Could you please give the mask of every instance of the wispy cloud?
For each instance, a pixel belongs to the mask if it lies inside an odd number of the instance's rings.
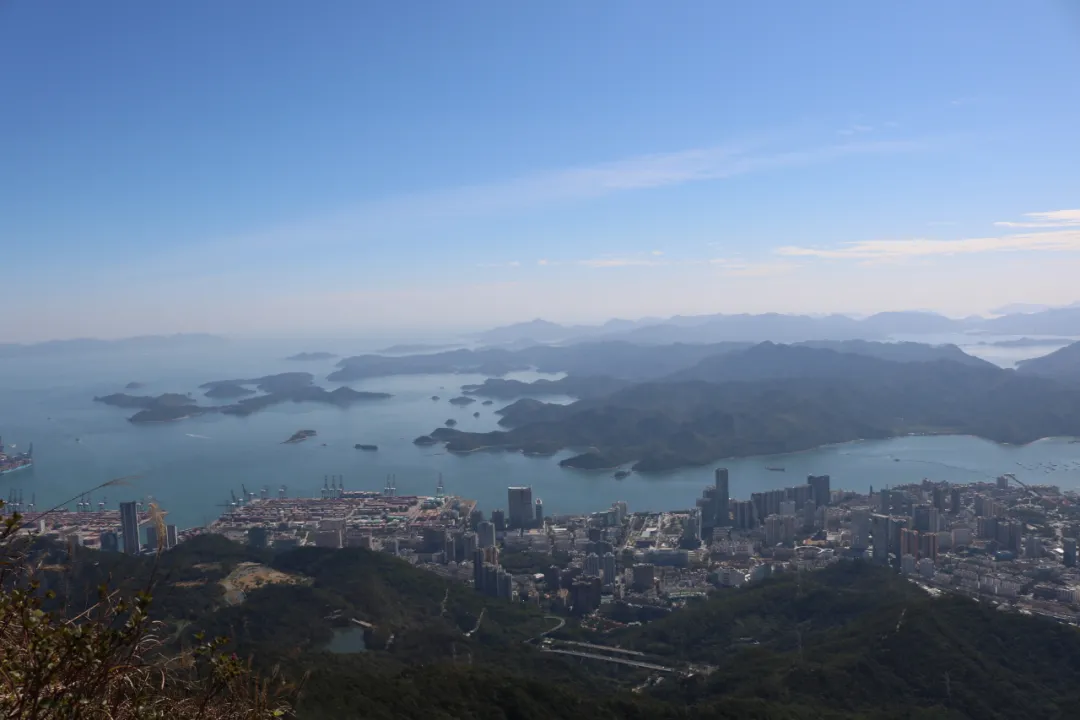
[[[477,264],[477,267],[484,268],[517,268],[521,266],[521,261],[510,261],[508,262],[484,263]]]
[[[924,143],[912,140],[875,141],[848,139],[837,142],[793,149],[775,142],[746,142],[639,156],[621,160],[550,171],[499,181],[367,201],[342,211],[228,239],[216,238],[208,242],[218,251],[226,244],[243,249],[273,245],[290,246],[302,239],[305,244],[352,243],[377,239],[384,242],[388,236],[427,231],[457,219],[496,216],[564,202],[580,201],[619,193],[725,179],[753,173],[825,163],[852,156],[898,153],[921,149]]]
[[[578,260],[575,264],[587,267],[600,268],[636,267],[647,266],[657,266],[670,264],[666,261],[654,258],[632,257],[603,257],[597,258]]]
[[[1080,209],[1027,213],[1023,216],[1030,219],[1018,222],[1008,221],[995,222],[996,226],[1012,228],[1055,228],[1080,226]]]
[[[1009,227],[1032,228],[1063,228],[1041,232],[1016,233],[1007,235],[944,240],[922,238],[887,240],[873,240],[845,243],[831,247],[783,246],[774,251],[779,256],[878,262],[897,261],[916,258],[1002,252],[1080,252],[1080,210],[1063,210],[1043,213],[1031,213],[1032,222],[1012,223],[997,223]]]
[[[848,127],[838,131],[838,134],[842,136],[851,136],[868,133],[873,131],[873,127],[868,125],[860,124],[853,124]]]

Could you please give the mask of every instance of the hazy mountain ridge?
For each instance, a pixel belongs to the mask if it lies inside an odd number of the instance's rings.
[[[923,311],[882,312],[860,319],[838,314],[823,316],[772,313],[756,314],[723,314],[692,316],[676,316],[662,320],[649,319],[637,321],[615,320],[599,325],[577,325],[565,326],[542,320],[537,320],[494,328],[476,336],[483,342],[502,343],[525,339],[541,342],[572,342],[599,338],[624,339],[647,343],[749,341],[795,342],[809,340],[883,339],[895,335],[922,335],[983,331],[1001,334],[1080,335],[1080,307],[1070,306],[987,318],[976,316],[958,319]]]
[[[0,357],[26,357],[93,352],[113,350],[130,351],[193,349],[213,348],[227,345],[229,340],[216,335],[201,333],[141,336],[112,340],[107,340],[92,338],[78,338],[26,344],[12,343],[0,343]]]

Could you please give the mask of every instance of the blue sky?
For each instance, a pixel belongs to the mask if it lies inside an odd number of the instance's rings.
[[[122,1],[46,3],[17,0],[0,5],[0,243],[6,271],[0,289],[0,334],[11,340],[203,330],[240,334],[472,326],[541,317],[571,321],[677,313],[788,311],[817,312],[928,308],[961,315],[1012,302],[1067,303],[1079,299],[1080,243],[1080,6],[1070,2],[973,0],[876,3],[712,2],[374,3],[187,0],[171,4]]]

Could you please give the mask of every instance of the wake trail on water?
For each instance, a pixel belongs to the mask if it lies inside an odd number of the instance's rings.
[[[913,463],[931,465],[952,469],[989,478],[997,477],[983,471],[939,461],[925,460],[901,459],[900,463]],[[859,455],[863,457],[894,459],[894,455]],[[856,456],[856,453],[843,453],[841,454]]]
[[[212,438],[207,436],[196,434],[188,433],[184,434],[189,437],[198,439],[211,440]]]

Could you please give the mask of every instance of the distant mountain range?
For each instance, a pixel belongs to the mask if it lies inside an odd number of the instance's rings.
[[[497,344],[528,341],[543,343],[606,339],[616,339],[645,344],[688,343],[708,343],[726,341],[760,342],[768,340],[787,343],[812,340],[885,339],[899,335],[926,335],[956,333],[1019,334],[1080,336],[1080,305],[986,318],[976,316],[958,319],[923,311],[885,312],[858,319],[843,315],[813,316],[770,313],[754,315],[750,314],[686,316],[675,316],[667,319],[611,320],[600,325],[561,325],[540,319],[496,328],[478,334],[477,339],[484,343]]]
[[[0,343],[0,358],[7,357],[41,356],[60,354],[78,354],[105,351],[128,351],[173,350],[184,348],[200,348],[217,347],[228,343],[226,339],[215,335],[195,333],[153,336],[143,336],[112,340],[84,338],[50,341],[32,344]]]

